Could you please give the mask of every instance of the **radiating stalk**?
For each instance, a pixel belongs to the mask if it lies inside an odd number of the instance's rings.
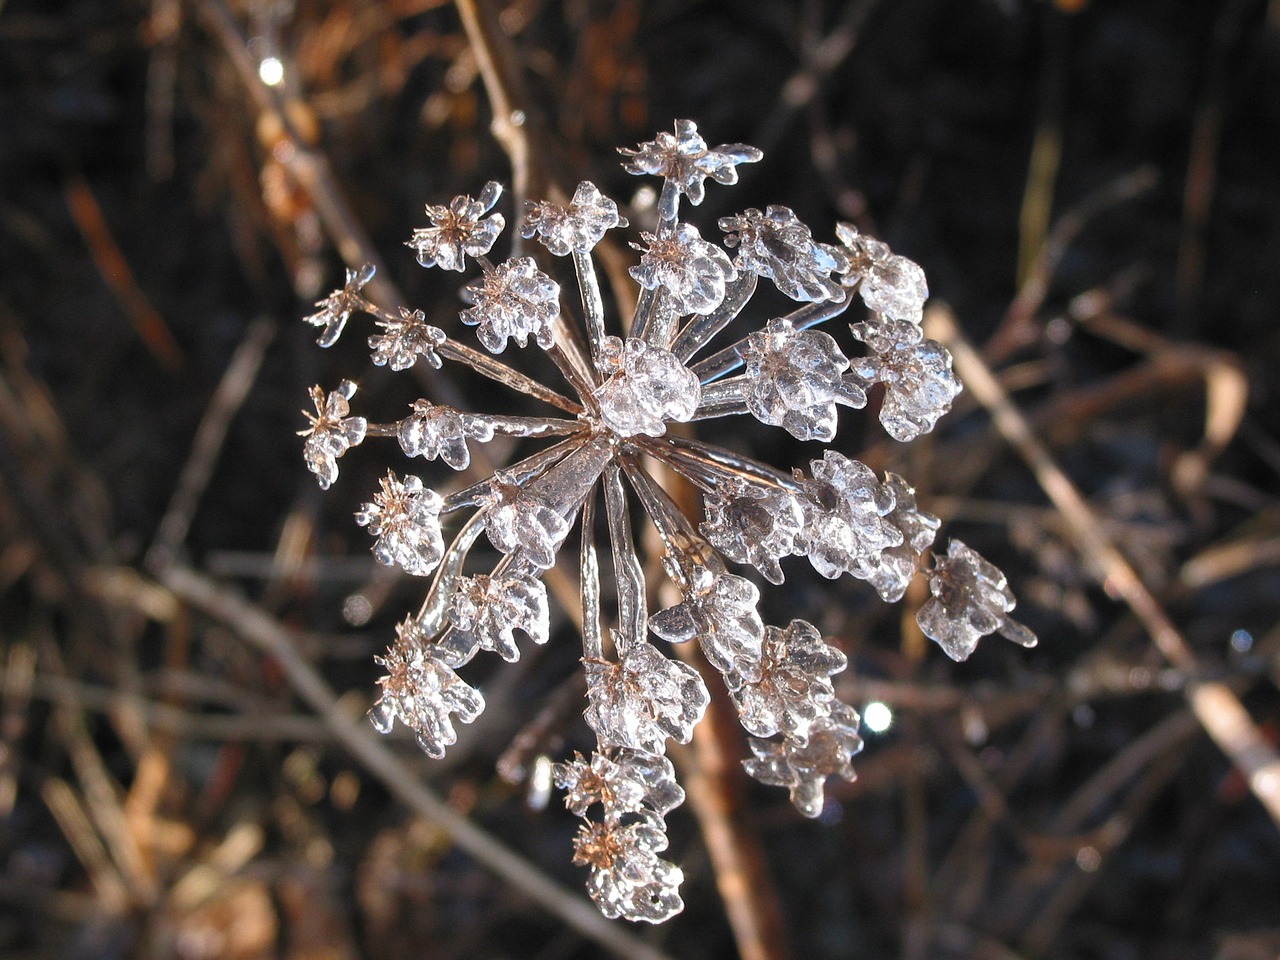
[[[685,362],[737,317],[755,292],[758,279],[757,274],[744,272],[726,286],[725,300],[711,314],[704,316],[695,315],[678,335],[671,349],[677,358]]]
[[[522,485],[568,455],[584,443],[583,438],[575,436],[546,448],[502,470],[503,477],[517,484]],[[492,490],[492,477],[478,482],[445,497],[440,515],[480,505],[482,498]]]
[[[697,563],[716,573],[724,571],[724,563],[708,541],[699,534],[671,497],[643,468],[634,457],[625,457],[622,461],[623,470],[659,534],[669,555],[679,560],[677,570],[682,575],[685,570]]]
[[[590,253],[575,250],[572,255],[583,304],[585,322],[592,362],[597,375],[597,383],[603,380],[605,372],[600,365],[602,342],[606,335],[604,306],[598,278],[593,259]]]
[[[441,356],[463,363],[481,375],[575,415],[583,411],[583,407],[553,390],[488,355],[450,339],[441,344],[436,350]]]
[[[619,655],[624,655],[633,645],[643,641],[647,627],[647,614],[645,604],[645,580],[635,548],[621,473],[616,461],[610,461],[605,469],[604,482],[606,509],[618,593]]]
[[[744,338],[690,367],[700,380],[705,385],[737,369],[743,362],[742,349],[746,342]],[[844,300],[837,302],[826,301],[807,304],[793,311],[784,318],[792,323],[796,330],[806,329],[844,313],[850,305],[850,297],[846,296]]]
[[[601,592],[598,558],[594,540],[594,527],[597,493],[594,487],[583,504],[581,520],[582,528],[582,542],[580,564],[583,648],[583,659],[603,660],[603,641],[601,623]]]
[[[433,636],[440,631],[444,624],[450,599],[468,554],[484,527],[484,510],[472,515],[457,534],[445,553],[437,570],[430,589],[416,618],[427,636]]]

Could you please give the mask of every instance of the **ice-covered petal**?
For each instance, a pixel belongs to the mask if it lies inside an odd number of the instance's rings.
[[[660,923],[680,912],[684,906],[677,889],[684,878],[680,868],[656,856],[667,847],[664,822],[658,815],[645,810],[635,822],[588,822],[581,827],[574,843],[574,864],[591,867],[591,875],[586,886],[589,894],[606,917]]]
[[[784,580],[779,560],[796,552],[796,539],[803,529],[804,519],[799,501],[791,491],[735,477],[719,483],[705,506],[706,519],[701,525],[701,531],[718,551],[730,560],[755,566],[771,583],[780,584]]]
[[[585,181],[579,183],[568,207],[548,201],[528,201],[526,214],[521,226],[521,235],[526,238],[537,238],[553,255],[564,256],[573,252],[586,253],[592,250],[610,229],[628,226],[628,221],[619,215],[617,204],[603,195],[593,183]]]
[[[765,784],[789,789],[792,802],[805,817],[815,818],[821,814],[824,804],[823,785],[829,776],[837,775],[850,782],[856,777],[850,759],[861,750],[863,743],[859,735],[860,717],[853,708],[834,700],[827,715],[812,723],[806,744],[788,738],[779,742],[753,739],[748,742],[755,757],[744,761],[744,766],[750,776]]]
[[[492,353],[503,353],[510,339],[525,347],[531,335],[543,349],[549,349],[554,341],[553,325],[560,313],[560,287],[554,280],[537,269],[535,261],[529,256],[508,260],[494,268],[486,270],[482,278],[462,289],[463,299],[475,305],[460,314],[464,323],[478,327],[477,335],[483,345]]]
[[[654,754],[663,754],[665,740],[669,737],[681,743],[688,743],[709,702],[709,695],[699,674],[692,667],[664,656],[651,644],[642,641],[633,643],[622,653],[620,661],[585,660],[589,705],[585,715],[601,744],[635,749]]]
[[[485,186],[479,198],[474,200],[466,195],[456,197],[447,205],[427,205],[426,212],[432,223],[431,227],[415,229],[412,239],[405,244],[416,251],[418,261],[422,266],[457,271],[465,269],[466,256],[477,257],[487,255],[505,226],[505,219],[499,214],[483,217],[496,203],[501,194],[501,185],[491,180]]]
[[[680,642],[696,636],[708,661],[721,673],[735,678],[735,682],[757,680],[760,676],[761,647],[765,629],[757,608],[760,597],[758,588],[747,579],[723,572],[716,574],[699,565],[687,576],[682,603],[653,615],[649,628],[657,635],[670,642]]]
[[[305,438],[303,454],[308,469],[315,475],[322,489],[328,489],[338,476],[337,459],[343,456],[348,449],[362,442],[367,432],[367,420],[362,417],[350,417],[349,401],[356,391],[355,383],[344,379],[337,389],[326,394],[318,385],[310,389],[310,394],[316,413],[304,412],[311,425],[298,433]]]
[[[699,134],[695,123],[688,120],[676,120],[674,133],[657,133],[655,140],[641,143],[637,149],[620,148],[619,152],[627,157],[622,166],[630,173],[662,176],[671,183],[695,205],[701,204],[704,196],[704,182],[708,177],[722,184],[737,183],[737,164],[758,161],[763,155],[759,149],[742,144],[723,144],[711,149]],[[674,210],[662,212],[665,219],[670,219],[675,215]]]
[[[683,803],[684,792],[675,779],[674,767],[666,757],[628,749],[616,749],[604,753],[594,752],[589,761],[577,753],[573,761],[556,765],[554,769],[556,785],[566,791],[565,804],[575,815],[584,816],[593,804],[600,804],[606,819],[615,819],[621,815],[648,809],[661,816]]]
[[[781,292],[798,301],[843,301],[847,292],[831,274],[847,269],[847,257],[839,248],[813,241],[810,229],[787,207],[770,205],[764,213],[752,207],[739,215],[720,219],[718,226],[727,233],[725,243],[738,249],[734,264],[737,269],[769,278]]]
[[[828,449],[821,460],[811,461],[812,479],[804,481],[800,502],[804,513],[804,528],[797,542],[816,570],[825,577],[834,579],[846,572],[863,578],[866,565],[888,548],[900,545],[904,536],[886,517],[894,507],[893,492],[880,482],[866,465]]]
[[[444,548],[439,514],[444,501],[435,491],[424,488],[419,477],[408,475],[401,482],[389,471],[373,501],[362,505],[356,516],[357,522],[378,538],[373,548],[374,557],[384,565],[399,565],[410,575],[427,576],[437,566],[443,555]]]
[[[358,269],[347,269],[344,287],[331,293],[328,297],[316,303],[317,312],[304,318],[304,322],[323,328],[317,342],[322,348],[332,346],[339,338],[352,312],[363,309],[365,305],[361,292],[364,286],[371,281],[375,274],[374,264],[365,264]]]
[[[443,363],[436,350],[446,339],[444,332],[437,327],[426,323],[424,311],[411,311],[401,307],[399,320],[378,320],[378,325],[383,328],[383,333],[372,336],[367,340],[372,352],[372,362],[379,366],[385,365],[396,371],[410,368],[421,355],[432,368],[439,369]]]
[[[470,464],[470,454],[466,441],[470,439],[486,442],[493,438],[493,429],[482,419],[470,416],[450,407],[435,404],[421,398],[412,404],[413,413],[398,424],[397,434],[401,447],[408,457],[420,456],[428,460],[441,459],[456,471],[464,469]]]
[[[519,660],[519,652],[515,638],[515,630],[523,631],[537,644],[545,644],[549,636],[549,615],[546,589],[541,580],[527,576],[492,577],[486,574],[460,578],[449,605],[449,621],[452,635],[448,645],[461,660],[468,659],[476,648],[498,653],[507,662]]]
[[[491,485],[491,492],[484,497],[486,534],[495,547],[504,554],[518,554],[541,570],[554,567],[556,554],[568,534],[569,524],[565,517],[535,493],[524,490],[498,476]]]
[[[899,346],[885,352],[873,354],[853,362],[854,373],[868,383],[881,382],[887,386],[879,417],[889,435],[899,441],[906,442],[932,430],[938,419],[950,410],[953,401],[963,388],[953,373],[951,355],[943,345],[932,339],[923,339],[918,342]]]
[[[597,392],[602,420],[614,432],[625,437],[641,434],[660,436],[665,433],[667,421],[684,422],[692,418],[701,397],[701,387],[697,376],[669,351],[636,338],[605,337],[601,350],[602,367],[612,373]]]
[[[677,315],[697,314],[708,315],[715,311],[724,299],[728,282],[737,278],[737,272],[723,249],[704,240],[692,224],[680,223],[672,237],[661,238],[649,233],[642,234],[642,239],[647,246],[632,244],[642,255],[639,265],[630,268],[630,274],[645,288],[651,290],[661,287],[667,290],[671,307]]]
[[[996,632],[1021,645],[1032,648],[1038,642],[1033,632],[1007,614],[1015,607],[1016,601],[1001,571],[959,540],[951,539],[946,557],[935,555],[935,567],[928,573],[931,596],[921,607],[916,619],[924,633],[937,642],[952,659],[962,662],[974,651],[981,637]]]
[[[860,234],[855,226],[847,223],[837,224],[836,234],[849,261],[844,282],[850,286],[857,285],[858,293],[868,308],[891,318],[919,323],[928,292],[924,270],[908,258],[893,254],[884,242]]]
[[[800,742],[806,741],[813,723],[828,713],[834,698],[834,691],[830,677],[846,668],[847,660],[843,653],[823,640],[815,626],[803,620],[793,620],[787,629],[768,626],[758,669],[759,678],[754,681],[743,680],[731,682],[731,693],[744,728],[757,737],[768,737],[780,732]]]

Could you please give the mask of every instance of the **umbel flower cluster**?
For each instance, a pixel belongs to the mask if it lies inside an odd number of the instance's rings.
[[[1015,602],[1002,573],[958,540],[927,560],[940,521],[917,506],[911,484],[828,448],[803,469],[779,469],[667,426],[743,414],[823,445],[836,439],[839,406],[863,408],[873,387],[882,388],[879,419],[890,436],[904,442],[932,429],[960,391],[947,349],[921,332],[926,280],[919,266],[843,223],[834,244],[819,243],[790,209],[775,205],[722,218],[719,244],[679,217],[681,203],[701,204],[707,180],[735,184],[738,165],[760,160],[761,151],[738,143],[709,147],[691,121],[676,121],[675,130],[622,153],[627,172],[663,178],[655,227],[638,235],[634,299],[608,319],[592,251],[610,231],[628,227],[615,202],[585,181],[567,202],[530,202],[519,226],[521,236],[572,262],[578,297],[571,300],[533,256],[488,259],[505,225],[497,183],[426,211],[431,222],[408,241],[422,266],[462,272],[473,259],[481,275],[462,289],[461,323],[474,327],[483,352],[427,323],[422,311],[386,312],[362,295],[373,270],[348,271],[346,283],[306,318],[331,346],[354,313],[373,316],[372,361],[396,370],[457,363],[546,404],[546,416],[475,413],[419,399],[400,421],[376,425],[350,411],[355,384],[314,390],[304,461],[325,489],[337,479],[339,458],[371,436],[397,440],[405,455],[467,468],[475,446],[500,436],[534,441],[535,451],[460,490],[439,494],[413,474],[389,473],[355,518],[373,537],[376,560],[430,580],[421,609],[398,625],[371,720],[384,733],[398,721],[413,730],[424,752],[438,758],[484,707],[484,698],[458,673],[480,650],[517,661],[520,635],[538,645],[549,641],[548,599],[543,579],[577,526],[586,710],[597,748],[555,767],[569,809],[585,820],[575,842],[575,862],[590,868],[589,893],[606,916],[660,922],[681,910],[681,869],[665,859],[665,816],[684,799],[665,751],[668,740],[688,743],[710,700],[703,676],[668,647],[695,641],[728,690],[751,741],[748,775],[787,790],[801,814],[818,817],[828,776],[854,777],[850,759],[861,747],[858,712],[836,699],[831,677],[846,667],[846,656],[803,619],[768,627],[759,615],[757,578],[780,585],[786,559],[804,556],[823,577],[864,579],[888,602],[898,601],[919,572],[933,593],[918,613],[920,628],[959,661],[993,631],[1028,647],[1036,638],[1008,615]],[[664,546],[663,566],[680,599],[666,609],[651,611],[633,521],[643,516]],[[799,304],[712,352],[705,349],[744,311],[763,280]],[[497,358],[512,346],[545,350],[565,382],[549,387]],[[859,298],[865,307],[849,329],[860,348],[853,356],[817,326],[841,316]],[[467,556],[482,533],[502,557],[487,573],[470,570]],[[691,517],[672,496],[673,476],[701,494],[702,512]],[[596,527],[607,534],[613,576],[601,576]],[[617,595],[604,603],[602,581]]]

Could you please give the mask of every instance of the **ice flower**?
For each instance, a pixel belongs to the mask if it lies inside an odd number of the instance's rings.
[[[736,279],[737,273],[724,250],[702,239],[696,228],[689,223],[680,223],[671,237],[661,238],[647,232],[641,235],[646,246],[632,243],[632,247],[642,252],[640,263],[628,271],[645,289],[652,290],[662,287],[668,291],[670,308],[678,315],[697,314],[706,316],[717,309],[725,297],[727,282]]]
[[[679,867],[656,856],[667,847],[664,821],[656,814],[645,810],[637,821],[626,824],[611,822],[583,824],[574,842],[574,863],[592,868],[587,885],[588,893],[606,917],[660,923],[684,909],[678,890],[684,876]]]
[[[412,404],[413,414],[397,424],[397,435],[402,449],[408,457],[420,456],[428,460],[441,459],[455,470],[464,470],[470,463],[470,454],[466,442],[468,438],[484,442],[493,438],[493,430],[484,420],[464,414],[450,407],[435,404],[421,398]]]
[[[425,576],[435,569],[443,556],[444,548],[439,515],[444,500],[435,492],[424,488],[419,477],[408,475],[401,482],[390,472],[381,482],[381,488],[372,501],[364,504],[356,514],[357,522],[378,538],[373,548],[373,554],[380,563],[390,566],[399,564],[410,575]]]
[[[800,538],[803,550],[816,570],[823,576],[834,579],[846,572],[863,578],[868,565],[884,550],[902,543],[903,535],[886,517],[894,507],[893,495],[866,465],[828,449],[822,459],[811,461],[812,479],[804,482],[801,502],[806,524]]]
[[[810,728],[807,742],[802,743],[787,738],[780,742],[752,739],[748,743],[755,757],[744,761],[744,766],[750,776],[765,784],[789,789],[793,805],[806,817],[817,818],[824,808],[824,783],[829,776],[836,775],[848,781],[856,779],[850,759],[862,749],[863,743],[859,734],[860,718],[856,710],[838,701],[833,701],[828,714],[816,720]]]
[[[399,371],[412,367],[419,356],[423,357],[432,368],[440,369],[443,363],[436,350],[447,338],[442,330],[425,322],[425,313],[420,310],[410,311],[401,307],[399,319],[377,320],[378,325],[383,328],[383,333],[369,337],[368,343],[372,353],[372,362],[379,366],[388,365],[392,371]]]
[[[573,252],[589,253],[610,229],[628,226],[628,221],[619,215],[617,204],[603,195],[593,183],[584,181],[579,183],[568,206],[564,207],[549,201],[527,201],[527,211],[521,227],[521,235],[528,239],[536,237],[554,256],[565,256]]]
[[[472,577],[461,577],[450,602],[449,619],[451,630],[440,643],[448,648],[458,665],[469,660],[477,648],[497,653],[507,662],[518,661],[519,653],[514,634],[519,629],[537,644],[545,644],[549,637],[549,614],[545,584],[533,577],[518,575],[500,578],[482,574]]]
[[[366,436],[367,420],[362,417],[350,417],[349,401],[356,391],[355,383],[344,379],[337,389],[326,394],[319,386],[313,387],[310,392],[316,413],[303,412],[310,422],[310,426],[298,434],[306,438],[304,445],[304,460],[309,470],[315,474],[322,489],[328,489],[338,476],[337,459],[343,456],[348,449],[361,443]]]
[[[465,723],[471,723],[484,709],[484,700],[480,693],[463,681],[432,647],[424,644],[414,620],[407,620],[397,628],[397,641],[378,662],[389,671],[379,682],[383,692],[369,714],[376,728],[388,733],[397,720],[416,732],[418,745],[430,756],[437,759],[444,757],[445,748],[456,742],[458,736],[451,716]]]
[[[901,345],[882,353],[876,353],[860,359],[854,363],[854,372],[866,381],[885,383],[886,390],[879,417],[887,433],[896,440],[906,442],[932,430],[941,416],[948,412],[961,387],[953,372],[951,355],[939,342],[923,338],[918,343]]]
[[[602,421],[621,437],[640,435],[660,436],[665,433],[667,421],[683,422],[691,419],[702,395],[698,378],[668,350],[653,346],[640,339],[608,337],[602,345],[601,358],[603,366],[614,372],[598,391]]]
[[[661,816],[683,803],[685,794],[675,779],[674,767],[667,757],[628,749],[617,749],[608,753],[594,752],[589,761],[577,753],[573,761],[554,765],[555,784],[565,792],[565,806],[577,816],[586,816],[593,805],[600,804],[605,819],[616,819],[623,815],[648,809]]]
[[[894,506],[884,519],[901,533],[903,543],[886,547],[877,555],[868,555],[861,577],[868,581],[886,602],[896,602],[901,599],[916,573],[919,555],[931,546],[940,523],[938,518],[918,508],[915,499],[915,491],[901,476],[887,472],[884,485],[894,497]]]
[[[622,652],[618,662],[595,659],[584,660],[587,676],[589,704],[585,717],[602,745],[632,748],[654,754],[663,754],[665,740],[669,737],[680,743],[690,742],[695,724],[702,718],[710,698],[701,677],[694,668],[663,656],[650,642],[638,641]]]
[[[773,584],[782,584],[784,577],[778,560],[796,552],[796,541],[804,526],[804,519],[800,504],[794,494],[786,489],[752,484],[735,476],[720,483],[705,507],[706,520],[701,524],[701,531],[721,554],[733,561],[754,566]]]
[[[844,282],[849,286],[857,285],[858,292],[866,306],[873,311],[895,319],[919,323],[928,292],[924,271],[917,264],[905,257],[892,254],[888,246],[881,241],[860,234],[855,226],[840,222],[835,229],[849,263]]]
[[[844,301],[845,289],[830,275],[847,267],[847,257],[837,247],[813,241],[810,229],[787,207],[770,205],[764,213],[752,207],[739,215],[720,219],[719,226],[726,234],[725,243],[738,249],[734,262],[735,268],[771,279],[781,292],[798,301]]]
[[[505,225],[505,219],[498,213],[483,217],[497,203],[502,191],[501,185],[492,181],[485,185],[478,199],[474,200],[469,196],[457,196],[447,205],[427,205],[426,212],[432,223],[431,227],[415,229],[412,238],[406,245],[416,250],[418,263],[425,267],[438,267],[445,270],[460,271],[464,269],[467,256],[482,257],[490,251]]]
[[[805,742],[814,723],[829,712],[835,693],[829,677],[846,669],[847,660],[844,654],[824,641],[816,627],[804,620],[793,620],[787,628],[767,627],[757,680],[743,682],[731,692],[743,726],[750,733],[759,737],[768,737],[780,732],[800,743]]]
[[[463,323],[479,326],[477,334],[483,345],[492,353],[499,354],[505,350],[508,340],[515,340],[522,348],[527,345],[529,337],[533,336],[542,348],[549,349],[553,342],[553,325],[560,312],[560,287],[555,281],[537,269],[533,258],[523,257],[509,260],[492,269],[486,269],[481,280],[466,287],[462,292],[465,300],[475,305],[461,314]]]
[[[497,477],[484,501],[487,508],[485,516],[485,530],[494,547],[505,554],[518,554],[539,569],[547,569],[554,565],[556,552],[568,534],[569,524],[562,515],[536,495],[524,490],[518,485]]]
[[[619,153],[628,158],[623,165],[627,172],[634,174],[650,174],[663,177],[695,205],[701,204],[705,193],[704,182],[708,177],[727,186],[738,181],[737,164],[759,161],[763,155],[759,149],[742,144],[723,144],[711,150],[698,132],[695,122],[679,119],[675,123],[675,134],[658,133],[654,141],[642,142],[637,149],[620,148]],[[665,211],[660,212],[663,219],[673,219],[673,210],[669,214]]]
[[[828,441],[834,438],[837,425],[836,403],[858,408],[865,406],[868,398],[858,382],[843,376],[850,363],[831,336],[816,330],[799,331],[784,317],[769,320],[765,330],[748,335],[743,351],[746,367],[746,383],[743,390],[748,410],[762,422],[782,427],[798,439]]]
[[[317,343],[322,347],[330,347],[338,340],[352,312],[362,310],[366,304],[360,291],[371,281],[375,274],[375,265],[365,264],[356,270],[347,269],[344,287],[331,293],[326,299],[317,302],[318,312],[304,318],[306,323],[323,328]]]
[[[716,574],[698,565],[691,571],[683,602],[654,614],[649,625],[653,633],[669,642],[683,642],[696,637],[707,660],[721,673],[742,680],[757,680],[760,676],[760,660],[765,628],[757,609],[760,595],[754,584],[744,578],[723,572]]]
[[[1034,647],[1037,642],[1035,635],[1025,626],[1007,615],[1017,604],[1004,576],[997,568],[959,540],[951,539],[946,557],[935,556],[935,567],[928,574],[931,594],[917,613],[917,622],[925,635],[936,641],[953,660],[963,661],[974,651],[981,637],[995,632],[1025,647]]]

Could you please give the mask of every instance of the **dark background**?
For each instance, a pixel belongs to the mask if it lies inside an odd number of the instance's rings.
[[[279,664],[226,619],[174,596],[168,575],[191,570],[281,624],[341,698],[336,709],[356,717],[368,706],[391,625],[416,603],[414,585],[377,571],[351,513],[395,458],[386,447],[357,450],[325,496],[302,466],[298,431],[309,385],[357,377],[369,407],[395,411],[421,389],[409,376],[372,375],[358,334],[325,354],[299,319],[343,277],[339,250],[363,230],[410,303],[456,334],[456,278],[421,270],[403,244],[429,204],[511,178],[472,45],[453,6],[428,0],[228,3],[2,1],[0,5],[0,884],[0,953],[7,957],[592,957],[602,950],[480,867],[334,738]],[[711,237],[716,217],[777,202],[792,207],[821,240],[850,220],[924,266],[934,298],[946,301],[1184,635],[1202,678],[1225,679],[1272,743],[1280,732],[1276,375],[1280,310],[1279,7],[1263,2],[912,0],[849,3],[582,2],[484,6],[499,28],[493,47],[527,118],[534,188],[589,178],[620,201],[637,190],[615,153],[691,117],[712,144],[743,141],[766,150],[736,188],[713,186],[692,219]],[[982,958],[1274,957],[1280,949],[1280,833],[1186,707],[1187,671],[1170,668],[1126,606],[1103,590],[1036,481],[967,393],[931,437],[891,448],[866,414],[843,413],[840,450],[905,473],[955,534],[1003,567],[1041,644],[1029,652],[990,638],[965,665],[919,645],[902,607],[885,607],[861,583],[820,581],[792,561],[785,588],[765,591],[765,620],[813,619],[852,660],[837,690],[858,707],[877,697],[894,705],[895,726],[868,739],[855,784],[830,783],[823,821],[805,822],[780,793],[734,777],[724,791],[746,857],[762,866],[750,904],[777,906],[773,945],[735,941],[692,803],[669,817],[687,911],[660,929],[630,930],[675,957]],[[578,640],[558,613],[547,651],[481,678],[491,707],[440,765],[393,740],[402,775],[428,784],[556,881],[577,889],[586,873],[569,865],[573,821],[553,795],[540,813],[519,770],[494,765],[523,730],[533,739],[521,766],[590,746],[571,687]],[[786,468],[818,454],[734,421],[735,443]],[[287,83],[272,95],[234,65],[277,54]],[[490,411],[496,395],[463,376],[453,387]],[[232,368],[243,399],[216,393]],[[201,446],[198,424],[229,417]],[[1225,399],[1247,386],[1240,412]]]

